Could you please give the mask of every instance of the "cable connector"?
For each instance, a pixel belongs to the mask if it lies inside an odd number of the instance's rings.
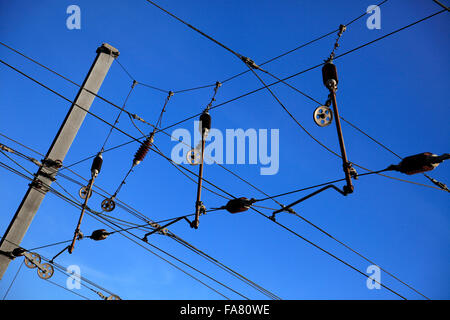
[[[136,114],[130,114],[131,117],[136,120],[146,123],[147,122]]]
[[[264,72],[266,71],[264,70],[259,66],[251,59],[247,57],[242,56],[241,59],[244,63],[250,67],[250,68],[260,70]]]
[[[353,180],[358,180],[358,173],[354,167],[353,167],[352,163],[348,163],[348,166],[351,178],[355,179]]]
[[[344,32],[346,31],[346,26],[342,24],[339,26],[339,31],[338,36],[341,36],[343,33]]]
[[[445,191],[450,192],[450,190],[447,186],[447,185],[425,174],[423,175],[427,178],[434,184],[440,188]]]
[[[15,153],[14,150],[2,144],[0,144],[0,150],[1,150],[11,153]]]

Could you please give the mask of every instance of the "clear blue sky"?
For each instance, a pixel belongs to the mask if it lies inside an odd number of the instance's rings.
[[[137,80],[169,90],[177,90],[213,83],[245,70],[245,66],[232,55],[144,1],[1,1],[0,6],[0,40],[78,82],[82,82],[95,56],[95,50],[104,41],[120,49],[119,60]],[[387,145],[402,156],[428,151],[439,154],[449,152],[448,103],[449,15],[444,13],[335,61],[340,75],[338,97],[341,115]],[[328,191],[295,207],[296,211],[433,299],[450,299],[449,193],[375,176],[367,176],[355,181],[355,193],[347,197]],[[249,212],[233,215],[223,212],[202,217],[198,231],[181,222],[170,230],[284,299],[398,299],[387,290],[368,290],[361,275],[255,213]],[[174,1],[158,1],[163,6],[240,53],[261,62],[326,33],[360,15],[373,1]],[[212,111],[213,127],[223,130],[230,128],[280,129],[280,171],[274,176],[260,176],[259,165],[227,165],[228,169],[235,171],[269,194],[276,194],[343,177],[340,160],[327,152],[301,131],[266,91],[261,91]],[[221,299],[218,295],[116,233],[104,242],[81,241],[72,255],[64,254],[56,261],[65,266],[76,264],[81,267],[82,275],[127,299]],[[0,66],[1,132],[45,154],[68,109],[70,104],[4,66]],[[127,182],[119,197],[156,221],[193,212],[196,186],[156,154],[150,153]],[[338,54],[440,10],[433,1],[390,0],[381,7],[381,30],[368,30],[365,16],[350,26],[341,39]],[[71,238],[80,212],[53,195],[48,193],[21,245],[30,248]],[[339,150],[334,126],[319,128],[313,123],[312,114],[317,105],[281,84],[272,88],[298,120],[319,139],[335,150]],[[399,160],[344,123],[343,128],[349,159],[375,171]],[[322,62],[329,54],[335,39],[334,35],[265,66],[277,76],[286,76]],[[7,299],[74,299],[78,297],[39,279],[35,271],[23,267]],[[254,299],[265,297],[167,238],[153,235],[150,241]],[[88,115],[65,160],[67,165],[99,151],[109,127]],[[278,215],[280,222],[364,271],[369,264],[297,218],[286,213]],[[112,193],[128,169],[138,145],[134,143],[104,155],[104,166],[96,183]],[[27,181],[1,168],[0,235],[4,232],[27,188]],[[210,100],[212,88],[173,96],[164,116],[163,126],[200,112]],[[75,98],[77,88],[0,46],[0,57],[70,98]],[[127,105],[127,109],[154,123],[165,99],[164,94],[138,85]],[[205,167],[205,177],[238,196],[261,198],[261,194],[218,167],[210,165]],[[115,62],[99,93],[117,104],[122,104],[132,82]],[[322,83],[320,68],[291,79],[291,83],[320,101],[325,101],[327,92]],[[217,104],[261,86],[253,75],[248,74],[223,85],[217,96]],[[81,30],[67,30],[65,9],[73,3],[81,7]],[[418,295],[382,272],[382,282],[408,298],[419,299]],[[90,110],[113,122],[117,110],[97,99]],[[18,258],[12,262],[0,285],[0,296],[4,295],[21,262]],[[439,180],[450,183],[450,166],[446,162],[430,174]],[[205,190],[203,200],[208,208],[224,205],[223,200]],[[167,154],[175,144],[166,135],[157,135],[156,143]],[[81,227],[86,235],[103,225],[86,216]],[[124,116],[118,126],[136,137],[140,135]],[[88,179],[91,162],[88,161],[72,168]],[[115,131],[107,145],[115,145],[130,139]],[[139,222],[120,208],[111,213],[116,217]],[[75,195],[79,188],[59,177],[58,182]],[[33,156],[37,156],[1,137],[0,142]],[[287,204],[307,194],[300,193],[278,199]],[[60,250],[61,246],[38,251],[50,258]],[[96,196],[90,199],[90,206],[99,210],[101,198]],[[430,184],[422,175],[406,177],[419,183]],[[52,280],[64,286],[65,278],[57,273]],[[232,298],[238,296],[205,280]],[[193,122],[187,122],[177,127],[193,130]],[[95,299],[95,295],[84,289],[79,292]],[[37,168],[16,158],[31,171]],[[268,201],[261,205],[276,208],[275,204]],[[13,165],[1,155],[1,161]]]

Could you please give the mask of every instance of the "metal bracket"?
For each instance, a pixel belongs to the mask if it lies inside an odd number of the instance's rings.
[[[168,232],[165,228],[183,219],[186,219],[191,225],[191,222],[185,217],[180,217],[168,223],[163,226],[161,226],[156,223],[151,223],[149,224],[153,227],[157,226],[155,229],[145,234],[142,240],[146,242],[148,242],[148,236],[158,232],[159,233],[165,235],[167,235]]]
[[[343,190],[342,190],[331,184],[320,189],[315,191],[308,195],[296,201],[273,212],[271,217],[269,218],[274,221],[275,221],[275,215],[281,212],[286,211],[295,214],[295,212],[291,207],[312,197],[330,188],[334,189],[336,191],[345,196],[349,193],[346,189],[347,186],[344,186]]]
[[[44,193],[48,192],[49,190],[49,188],[44,186],[44,183],[36,177],[35,177],[32,182],[29,183],[29,186],[34,188]]]
[[[60,169],[62,166],[62,161],[58,159],[57,160],[53,160],[48,158],[46,159],[41,160],[42,165],[45,167],[49,168],[53,168]]]
[[[52,181],[52,182],[56,181],[56,179],[53,175],[48,173],[41,170],[39,170],[38,173],[35,174],[36,177],[39,176],[45,177],[46,178]]]

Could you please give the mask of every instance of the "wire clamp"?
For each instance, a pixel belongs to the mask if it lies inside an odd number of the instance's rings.
[[[358,180],[358,173],[351,162],[349,162],[348,165],[349,170],[351,178],[356,179],[354,180]]]
[[[264,71],[261,67],[256,64],[253,60],[247,57],[242,56],[241,59],[246,65],[253,69],[255,69],[259,70]]]
[[[42,165],[48,168],[52,168],[59,169],[62,167],[62,161],[58,159],[57,160],[53,160],[48,158],[46,159],[44,159],[41,161]]]
[[[35,177],[33,181],[28,185],[33,188],[41,190],[43,192],[48,192],[49,190],[49,188],[45,187],[44,186],[43,182],[36,177]]]

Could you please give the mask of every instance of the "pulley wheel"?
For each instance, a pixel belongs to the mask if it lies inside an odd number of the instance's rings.
[[[40,264],[41,260],[40,256],[36,253],[30,253],[31,257],[31,259],[28,259],[26,256],[24,261],[26,266],[29,268],[33,269],[37,267],[36,263]]]
[[[54,271],[53,266],[48,263],[45,263],[41,265],[41,268],[38,268],[37,272],[39,277],[42,279],[48,279],[53,276]]]
[[[119,297],[116,295],[111,295],[107,297],[106,300],[121,300],[120,297]]]
[[[83,199],[85,199],[87,194],[87,188],[88,187],[84,186],[80,188],[79,192],[79,196]],[[89,192],[89,194],[88,198],[90,198],[92,195],[92,188]]]
[[[113,200],[110,198],[106,199],[104,199],[101,204],[101,207],[104,211],[109,212],[113,211],[114,210],[116,205],[114,200]]]
[[[195,149],[192,149],[187,153],[186,158],[189,164],[193,165],[197,165],[200,163],[201,159],[201,153],[198,149],[194,148]]]
[[[320,106],[315,109],[313,116],[315,122],[318,126],[323,127],[330,125],[332,121],[333,117],[332,111],[329,107],[325,106]]]

